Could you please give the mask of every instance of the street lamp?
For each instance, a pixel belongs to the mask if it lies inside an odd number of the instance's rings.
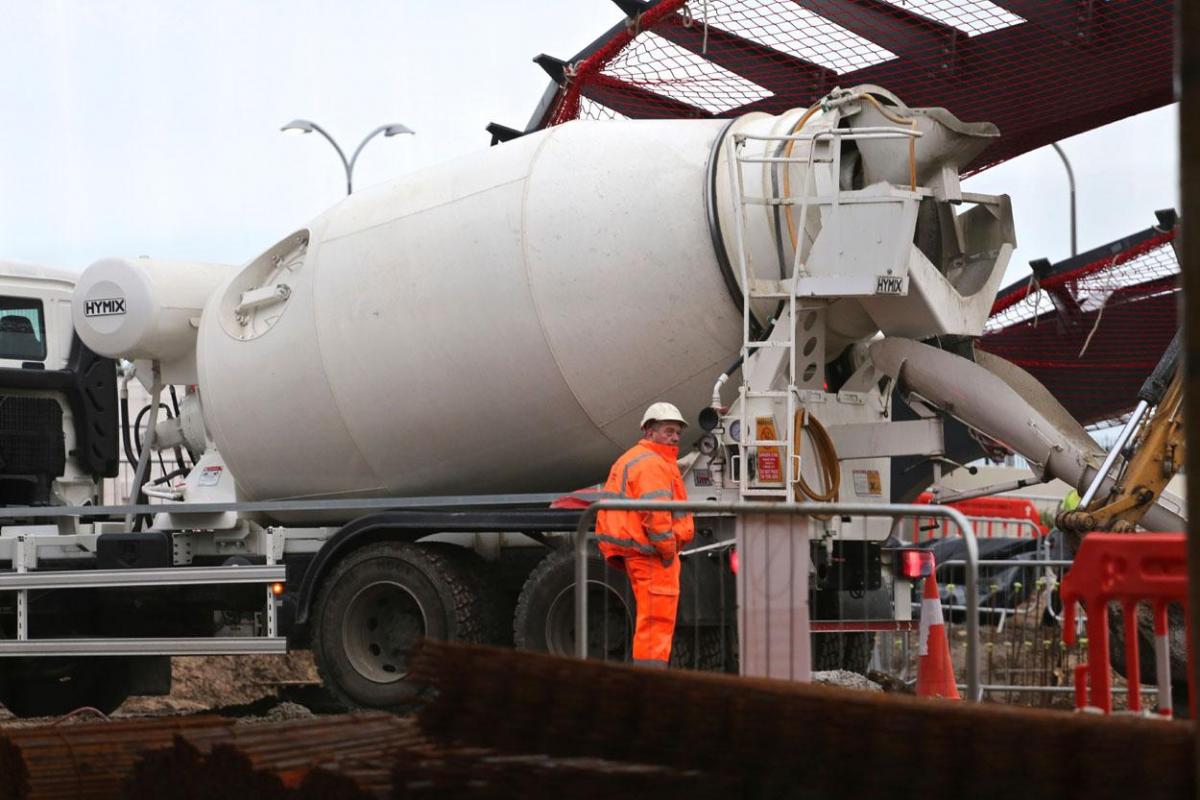
[[[315,131],[325,138],[335,149],[344,166],[346,177],[347,196],[352,193],[352,174],[357,158],[367,143],[381,132],[386,138],[400,134],[415,134],[415,132],[403,124],[395,123],[380,126],[367,135],[361,142],[348,161],[343,151],[330,134],[314,122],[302,119],[295,119],[281,128],[284,133],[298,135],[311,133]]]
[[[1061,159],[1066,169],[1069,185],[1070,225],[1071,253],[1072,258],[1077,255],[1076,222],[1076,191],[1073,170],[1065,152],[1058,143],[1054,142],[1052,146]]]

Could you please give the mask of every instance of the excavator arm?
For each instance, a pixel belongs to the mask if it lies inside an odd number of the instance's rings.
[[[1105,462],[1082,499],[1079,508],[1060,513],[1056,522],[1076,543],[1088,531],[1133,532],[1146,510],[1156,502],[1168,483],[1184,463],[1183,379],[1179,364],[1179,337],[1178,333],[1139,392],[1139,404]],[[1128,438],[1130,453],[1107,493],[1100,493],[1099,488]]]

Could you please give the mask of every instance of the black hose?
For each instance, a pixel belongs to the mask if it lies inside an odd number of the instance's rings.
[[[120,407],[121,429],[124,452],[126,460],[132,467],[136,466],[137,458],[134,453],[131,441],[128,398],[124,396],[120,400]]]
[[[191,463],[185,463],[184,448],[180,447],[174,448],[177,467],[183,469],[190,466],[194,466],[195,462],[191,457],[190,451],[186,451],[187,455],[186,461]],[[169,390],[175,418],[181,420],[181,407],[178,398],[176,386],[171,383]]]
[[[133,427],[133,439],[138,459],[140,459],[144,445],[140,435],[140,430],[144,417],[154,408],[152,403],[143,407],[135,419]],[[180,447],[176,446],[174,450],[177,469],[186,469]],[[160,401],[159,408],[165,411],[168,419],[172,419],[170,407]],[[168,471],[160,452],[159,456],[160,470],[164,475]]]
[[[1160,402],[1175,373],[1179,358],[1181,344],[1180,335],[1181,331],[1177,331],[1170,343],[1164,352],[1152,373],[1146,379],[1137,396],[1139,400],[1145,401],[1148,405],[1155,406]]]

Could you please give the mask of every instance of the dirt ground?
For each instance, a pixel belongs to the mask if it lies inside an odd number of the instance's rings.
[[[188,713],[216,708],[246,704],[262,698],[276,696],[281,686],[319,682],[318,674],[310,653],[304,651],[278,656],[235,656],[177,657],[172,660],[173,686],[171,695],[159,697],[130,697],[117,712],[120,716],[168,713]]]
[[[112,716],[121,718],[187,714],[247,705],[258,701],[278,698],[289,689],[316,684],[319,678],[310,653],[304,651],[278,656],[235,656],[177,657],[172,660],[173,676],[172,693],[166,696],[131,696]],[[6,709],[0,706],[0,726],[42,724],[55,721],[50,718],[17,721]]]

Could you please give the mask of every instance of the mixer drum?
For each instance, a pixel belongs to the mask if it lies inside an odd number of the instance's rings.
[[[328,496],[475,494],[570,489],[603,479],[611,460],[638,438],[640,415],[653,400],[672,400],[691,417],[707,404],[715,378],[738,355],[742,320],[717,263],[706,217],[704,188],[710,154],[725,122],[640,121],[626,124],[571,122],[354,195],[261,255],[213,294],[205,308],[198,337],[198,366],[206,423],[246,499]]]

